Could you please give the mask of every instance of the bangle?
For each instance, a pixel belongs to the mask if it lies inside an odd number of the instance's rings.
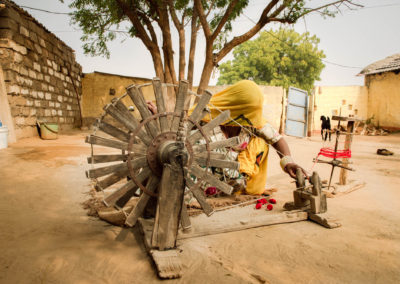
[[[294,163],[294,161],[292,157],[290,156],[285,156],[281,158],[280,163],[282,170],[285,171],[285,169],[286,165],[290,163]]]

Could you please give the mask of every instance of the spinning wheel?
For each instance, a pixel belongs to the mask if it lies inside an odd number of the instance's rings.
[[[103,190],[109,188],[119,182],[127,180],[103,199],[106,206],[113,206],[121,208],[135,195],[140,195],[138,202],[126,219],[126,225],[134,226],[143,213],[151,197],[157,198],[156,212],[151,243],[152,247],[162,250],[175,247],[176,237],[180,222],[183,228],[190,228],[190,223],[186,210],[186,206],[182,206],[185,188],[192,192],[205,214],[209,215],[213,214],[213,209],[207,202],[202,187],[206,184],[216,187],[227,194],[231,194],[233,188],[210,173],[207,169],[214,167],[234,169],[238,170],[240,165],[236,162],[225,160],[225,155],[212,150],[238,145],[239,141],[238,137],[211,142],[210,135],[215,127],[230,119],[229,111],[224,112],[204,126],[200,126],[199,122],[206,113],[206,107],[212,95],[208,92],[204,92],[192,113],[188,115],[188,111],[190,99],[187,82],[182,80],[177,88],[174,112],[167,112],[166,109],[160,80],[156,78],[152,82],[158,113],[153,115],[148,109],[140,86],[132,85],[127,88],[127,93],[104,107],[105,114],[96,122],[96,129],[112,137],[102,137],[94,134],[87,137],[86,142],[94,145],[103,146],[110,149],[101,148],[108,154],[97,155],[93,154],[88,158],[88,162],[94,165],[105,164],[99,167],[94,167],[86,172],[87,177],[96,181],[96,190]],[[133,115],[125,104],[128,96],[141,115],[141,122]],[[111,154],[109,149],[120,152]]]

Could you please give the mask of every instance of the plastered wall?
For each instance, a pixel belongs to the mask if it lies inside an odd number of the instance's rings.
[[[83,95],[82,100],[82,109],[83,121],[85,126],[91,126],[97,118],[99,118],[103,113],[103,108],[106,104],[110,103],[112,99],[120,97],[126,92],[125,88],[133,84],[141,85],[147,83],[151,83],[151,79],[129,77],[98,72],[84,74],[82,81],[82,91]],[[154,95],[152,86],[142,87],[142,91],[146,100],[150,101],[154,101]],[[126,97],[122,100],[127,107],[133,105],[133,104],[129,97]],[[139,114],[135,107],[133,114],[139,118]]]
[[[400,129],[400,73],[390,72],[386,72],[381,74],[366,75],[366,85],[369,89],[368,108],[368,117],[375,117],[372,121],[374,124],[389,129],[397,130]]]
[[[313,120],[312,129],[315,131],[320,131],[321,127],[321,122],[320,118],[322,115],[332,117],[332,115],[339,115],[341,111],[341,116],[353,116],[364,120],[368,118],[368,90],[366,86],[317,86],[314,90],[314,102],[311,102],[313,106]],[[332,120],[330,124],[333,124]]]

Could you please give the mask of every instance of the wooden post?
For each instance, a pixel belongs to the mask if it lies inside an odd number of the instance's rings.
[[[307,136],[310,137],[312,136],[313,129],[314,113],[314,105],[315,87],[311,92],[310,96],[307,98],[309,98],[308,113],[308,123],[307,127],[308,129]]]
[[[345,139],[344,150],[348,150],[351,149],[351,146],[354,128],[354,121],[348,121],[347,128],[347,133]],[[340,172],[339,183],[341,185],[346,185],[347,183],[347,170],[342,168]],[[343,166],[348,166],[348,163],[349,159],[347,158],[343,158]]]

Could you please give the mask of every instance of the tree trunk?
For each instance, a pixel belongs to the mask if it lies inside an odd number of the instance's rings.
[[[206,51],[206,56],[201,77],[199,86],[197,90],[197,94],[202,94],[207,87],[211,76],[212,72],[214,66],[213,61],[214,56],[212,52],[212,44],[208,43],[207,42]]]
[[[197,38],[197,34],[199,27],[197,24],[197,19],[198,19],[197,15],[197,11],[195,8],[193,11],[193,15],[191,23],[191,33],[190,46],[188,62],[188,73],[187,77],[189,84],[189,89],[192,89],[194,72],[194,62],[196,47]]]

